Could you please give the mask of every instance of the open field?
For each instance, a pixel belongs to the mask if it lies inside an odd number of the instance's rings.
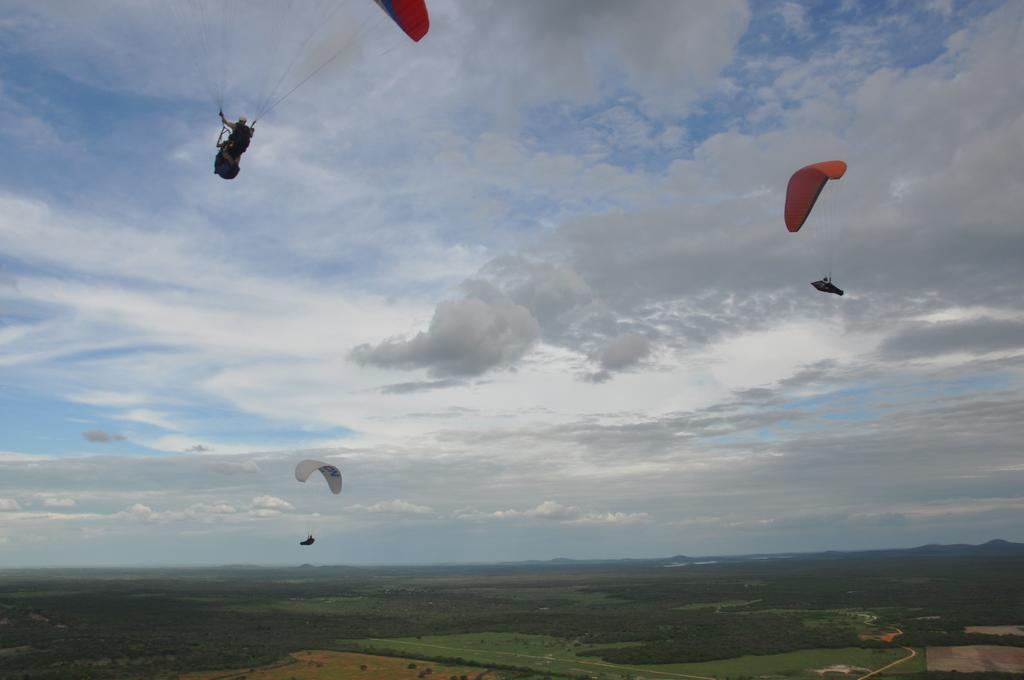
[[[739,609],[758,602],[760,600],[728,600],[719,602],[696,603],[684,605],[678,608],[681,610],[709,609],[719,611]]]
[[[272,666],[227,672],[223,671],[188,673],[181,676],[180,680],[236,680],[240,678],[249,680],[421,680],[428,669],[427,677],[448,680],[451,676],[497,680],[501,677],[490,673],[484,668],[465,666],[455,666],[426,662],[415,663],[405,659],[321,650],[294,652],[287,661]]]
[[[506,664],[529,667],[556,673],[574,673],[584,672],[600,677],[619,677],[624,671],[653,678],[691,677],[698,678],[720,678],[744,675],[777,675],[789,677],[822,677],[815,670],[848,665],[873,671],[908,655],[902,648],[879,649],[842,648],[838,649],[815,649],[776,655],[746,656],[702,663],[649,665],[641,664],[612,664],[580,653],[610,648],[580,646],[570,641],[551,637],[510,634],[476,633],[457,635],[399,639],[374,639],[351,641],[369,650],[398,652],[420,657],[461,658],[476,664]],[[911,660],[903,670],[924,671],[923,662]]]
[[[618,679],[625,674],[648,678],[701,677],[838,677],[840,670],[878,669],[909,654],[905,648],[1015,644],[1020,637],[972,632],[968,628],[1024,620],[1024,560],[1017,558],[893,558],[844,560],[789,560],[710,564],[670,570],[632,564],[354,569],[347,567],[0,571],[0,680],[44,680],[105,679],[171,680],[186,672],[223,673],[278,665],[304,650],[381,653],[433,658],[435,664],[492,667],[498,672]],[[922,654],[884,672],[905,677],[925,670]]]
[[[927,652],[927,667],[929,671],[954,671],[962,673],[987,672],[1012,673],[1024,673],[1024,648],[987,645],[973,645],[953,647],[928,647]]]
[[[1024,636],[1024,626],[1014,625],[1006,625],[1002,626],[969,626],[965,627],[965,633],[971,633],[994,635],[1005,635]]]

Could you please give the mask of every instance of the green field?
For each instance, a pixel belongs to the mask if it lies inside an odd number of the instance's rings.
[[[503,664],[525,666],[555,673],[587,673],[601,677],[621,677],[623,672],[641,674],[650,678],[688,676],[721,678],[745,675],[792,677],[822,677],[813,670],[842,665],[865,668],[865,674],[909,655],[903,648],[881,649],[844,648],[838,649],[814,649],[776,655],[746,656],[701,663],[650,665],[631,665],[611,664],[594,657],[578,655],[580,651],[609,648],[613,646],[590,647],[548,636],[491,633],[468,634],[391,639],[370,639],[346,641],[377,652],[389,651],[427,658],[461,658],[476,665]],[[902,672],[924,672],[923,654],[899,666]]]
[[[732,610],[744,607],[758,602],[761,600],[723,600],[725,601],[713,602],[693,603],[677,607],[677,609],[684,611],[701,609],[722,610]]]

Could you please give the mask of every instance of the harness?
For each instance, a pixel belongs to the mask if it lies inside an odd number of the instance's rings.
[[[222,127],[217,140],[217,147],[223,149],[224,139],[225,133],[230,133],[227,142],[231,144],[230,151],[234,151],[234,143],[231,138],[235,131],[222,122]],[[254,130],[256,122],[254,121],[252,125],[248,126],[249,132],[249,141],[254,135]]]

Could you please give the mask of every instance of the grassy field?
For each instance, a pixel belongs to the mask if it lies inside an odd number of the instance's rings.
[[[720,678],[745,676],[800,678],[820,678],[824,676],[814,671],[834,666],[849,666],[875,670],[906,656],[908,652],[901,648],[881,649],[843,648],[839,649],[814,649],[775,655],[749,656],[703,663],[665,665],[638,667],[648,672],[655,671],[692,674]],[[925,672],[924,656],[919,650],[917,656],[896,667],[902,673]],[[847,677],[861,677],[859,673]]]
[[[674,608],[681,611],[689,611],[705,609],[718,610],[724,610],[741,608],[758,602],[761,600],[723,600],[725,601],[696,603],[684,605]]]
[[[180,676],[180,680],[289,680],[417,680],[426,669],[430,669],[429,679],[448,680],[451,676],[473,678],[485,677],[489,680],[496,680],[502,676],[490,673],[484,668],[461,665],[450,665],[362,654],[319,650],[295,652],[289,661],[270,666],[241,670],[191,673]]]
[[[606,649],[630,644],[587,646],[548,636],[495,633],[466,634],[395,639],[368,639],[351,641],[372,650],[389,650],[406,654],[428,657],[461,658],[471,663],[525,666],[555,673],[587,673],[600,677],[619,678],[626,672],[653,678],[699,677],[708,678],[733,678],[741,675],[821,678],[814,670],[843,665],[875,670],[908,655],[902,648],[884,649],[843,648],[837,649],[814,649],[774,655],[747,656],[701,663],[653,665],[623,665],[604,662],[598,657],[580,656],[579,652],[589,649]],[[899,666],[901,672],[924,671],[923,654]]]

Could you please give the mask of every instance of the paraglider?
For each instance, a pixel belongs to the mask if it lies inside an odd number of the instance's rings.
[[[333,465],[310,459],[306,459],[297,464],[295,470],[295,477],[297,481],[305,483],[310,476],[314,472],[319,470],[322,474],[328,485],[332,493],[336,495],[340,494],[342,489],[342,477],[339,469]]]
[[[334,465],[310,459],[306,459],[296,465],[294,474],[297,481],[305,483],[314,472],[319,471],[325,480],[331,492],[336,495],[340,495],[342,488],[342,476],[340,470]],[[307,530],[307,538],[299,543],[303,546],[312,545],[315,541],[311,530]]]
[[[818,199],[829,180],[838,180],[843,176],[847,168],[847,164],[839,159],[812,164],[800,169],[791,176],[787,188],[784,216],[786,225],[790,232],[798,232],[807,220]],[[842,296],[845,292],[832,283],[831,260],[831,249],[829,255],[830,259],[828,275],[810,284],[819,291]]]
[[[826,276],[821,280],[813,282],[811,285],[821,292],[832,293],[840,296],[844,296],[844,291],[833,284],[830,277]]]
[[[413,41],[417,42],[426,35],[429,29],[429,17],[424,0],[374,0]]]
[[[240,160],[242,155],[248,148],[254,133],[253,127],[248,125],[246,116],[240,116],[236,123],[226,119],[222,110],[219,114],[223,125],[220,137],[217,144],[218,152],[215,158],[214,173],[225,179],[234,179],[240,171]],[[224,133],[230,131],[228,138],[224,140]]]
[[[237,178],[240,159],[248,145],[255,124],[315,77],[360,44],[373,44],[364,37],[372,16],[380,24],[388,21],[368,5],[364,6],[367,17],[361,24],[344,18],[351,16],[343,0],[323,0],[297,3],[278,0],[250,0],[243,14],[232,10],[226,0],[190,0],[190,2],[168,2],[168,24],[178,30],[181,41],[196,69],[195,81],[203,86],[215,105],[222,109],[228,101],[244,101],[253,121],[230,122],[221,115],[223,128],[214,167],[215,174],[225,179]],[[426,0],[373,0],[387,17],[412,41],[419,42],[429,31],[430,23]],[[237,50],[248,42],[263,48],[241,57]],[[381,55],[394,47],[381,43]],[[224,132],[230,132],[230,137],[223,142]],[[243,33],[247,36],[244,42],[237,38]],[[243,15],[245,26],[238,25]]]

